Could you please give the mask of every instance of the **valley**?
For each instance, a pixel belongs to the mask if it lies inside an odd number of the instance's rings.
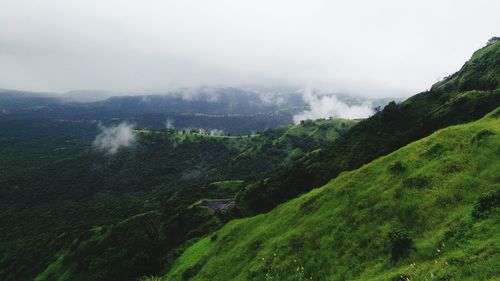
[[[72,32],[79,24],[62,24],[60,14],[66,21],[97,8],[95,14],[106,14],[104,2],[67,14],[74,3],[50,17],[60,22],[45,28],[51,35],[50,46],[22,44],[37,37],[26,33],[31,16],[14,22],[2,12],[0,57],[11,67],[0,67],[0,84],[25,86],[29,91],[0,88],[0,281],[109,281],[344,280],[403,281],[500,280],[500,37],[493,37],[472,53],[464,32],[475,38],[480,31],[468,26],[446,37],[441,33],[413,42],[452,18],[439,9],[428,27],[420,29],[420,14],[399,6],[402,14],[419,15],[419,29],[396,23],[373,24],[390,15],[376,12],[376,18],[354,7],[358,35],[352,35],[341,13],[331,7],[326,15],[326,2],[307,14],[301,10],[287,18],[285,9],[237,7],[229,25],[212,25],[225,17],[221,14],[198,25],[193,18],[171,17],[164,8],[160,17],[146,17],[158,3],[152,3],[139,18],[125,17],[130,23],[120,29],[120,12],[83,25],[89,30]],[[333,20],[342,19],[334,28],[345,40],[340,40],[319,28],[301,28],[309,22]],[[208,36],[211,28],[228,30],[239,21],[244,22],[228,40],[225,36]],[[273,18],[263,31],[250,30],[265,17]],[[430,79],[441,69],[459,69],[446,77]],[[272,28],[285,22],[293,27],[288,35]],[[5,21],[21,35],[12,37],[2,29]],[[197,18],[214,16],[196,3]],[[466,49],[470,57],[460,68],[455,65]],[[180,5],[172,10],[180,15],[194,8]],[[106,36],[96,31],[100,25],[113,27]],[[59,63],[40,63],[48,57]],[[260,36],[269,32],[273,35],[265,41]],[[129,13],[140,6],[130,3]],[[241,16],[261,11],[249,19]],[[481,15],[480,21],[497,19]],[[155,26],[149,29],[140,28],[141,24]],[[384,37],[369,31],[376,28]],[[46,49],[63,48],[47,54]],[[474,11],[467,9],[467,21]],[[187,25],[187,32],[177,32]]]

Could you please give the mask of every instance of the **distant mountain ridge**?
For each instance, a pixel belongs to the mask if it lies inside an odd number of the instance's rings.
[[[203,87],[205,88],[185,89],[164,94],[127,96],[112,96],[100,101],[86,102],[77,102],[64,96],[4,90],[0,92],[0,123],[4,120],[24,120],[23,122],[43,123],[38,127],[53,126],[60,120],[71,120],[79,122],[98,121],[104,123],[113,122],[117,120],[127,121],[141,127],[156,129],[166,128],[167,122],[171,128],[186,129],[195,128],[209,131],[214,129],[235,135],[243,135],[261,131],[281,125],[293,123],[293,117],[298,113],[308,109],[309,105],[303,98],[301,92],[255,92],[238,88],[222,87],[217,88]],[[370,99],[345,95],[336,95],[341,102],[349,106],[369,102],[375,108],[385,105],[393,99]],[[76,91],[72,93],[83,97],[87,94],[106,95],[113,92],[99,91]],[[6,135],[17,135],[13,133]]]

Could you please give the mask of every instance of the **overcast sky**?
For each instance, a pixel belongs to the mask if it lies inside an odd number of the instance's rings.
[[[76,89],[157,90],[175,87],[209,85],[276,87],[310,87],[338,92],[345,92],[368,96],[405,96],[427,89],[438,79],[459,69],[475,50],[483,46],[490,37],[500,35],[500,1],[496,0],[338,1],[206,0],[195,1],[187,0],[170,1],[164,0],[43,0],[0,0],[0,88],[61,92]]]

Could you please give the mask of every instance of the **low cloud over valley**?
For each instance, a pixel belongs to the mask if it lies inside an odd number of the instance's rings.
[[[93,146],[98,149],[106,151],[109,154],[115,154],[119,149],[131,146],[135,143],[137,138],[135,133],[133,130],[133,125],[123,122],[115,126],[107,127],[99,124],[99,127],[101,131],[96,137],[93,143]]]

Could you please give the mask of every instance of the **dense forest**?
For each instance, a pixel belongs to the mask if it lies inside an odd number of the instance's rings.
[[[121,149],[113,154],[97,148],[90,142],[80,138],[48,138],[5,139],[0,141],[1,169],[0,185],[7,188],[1,188],[0,203],[3,209],[0,225],[7,230],[2,232],[2,256],[0,269],[3,279],[30,279],[48,265],[56,255],[87,243],[95,228],[112,231],[118,223],[117,236],[112,236],[82,253],[78,251],[67,257],[67,261],[77,257],[75,270],[85,275],[88,280],[106,280],[117,278],[130,281],[143,274],[160,272],[165,255],[185,242],[213,230],[238,213],[232,199],[241,186],[247,181],[254,180],[323,146],[346,132],[357,121],[343,120],[318,120],[305,122],[301,125],[289,125],[267,130],[263,133],[245,136],[216,136],[194,131],[134,129],[137,139],[132,147]],[[143,247],[148,243],[141,229],[134,229],[142,218],[158,223],[158,236],[154,241],[159,243],[139,254],[137,247]],[[230,201],[227,209],[208,208],[194,202],[206,199]],[[128,256],[137,254],[141,256],[123,269],[112,269],[111,265]],[[120,241],[124,231],[140,231],[126,236],[129,242]],[[95,275],[88,273],[87,267],[92,260]],[[116,246],[124,251],[119,255]],[[129,223],[135,227],[129,229]]]

